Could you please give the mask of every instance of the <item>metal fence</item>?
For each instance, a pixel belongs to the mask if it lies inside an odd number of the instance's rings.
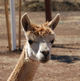
[[[0,0],[0,46],[5,46],[3,45],[7,46],[5,44],[7,39],[7,35],[6,37],[7,34],[7,32],[6,29],[7,31],[6,25],[5,12],[4,0]],[[4,42],[4,43],[3,44],[3,42]]]
[[[0,47],[3,47],[4,49],[4,46],[8,46],[9,42],[7,42],[8,38],[8,33],[10,32],[7,32],[7,22],[5,12],[5,2],[6,0],[0,0]],[[34,1],[32,0],[15,0],[15,7],[16,21],[16,32],[17,38],[16,36],[17,40],[16,43],[18,44],[16,45],[20,47],[21,45],[21,35],[23,34],[19,34],[22,32],[21,29],[20,23],[21,13],[23,13],[26,9],[23,8],[22,10],[23,5],[25,2],[26,1]],[[7,4],[8,8],[8,13],[9,19],[8,17],[9,21],[9,26],[10,24],[10,5],[9,0],[6,1],[8,1],[8,6]],[[76,2],[80,2],[80,0],[56,0],[57,1],[69,1]],[[44,0],[33,0],[36,1],[46,1]],[[55,1],[53,0],[51,0],[53,1]],[[20,1],[21,1],[21,2],[20,3]],[[21,6],[21,7],[20,8],[20,6]],[[19,12],[20,12],[20,13],[19,14]]]

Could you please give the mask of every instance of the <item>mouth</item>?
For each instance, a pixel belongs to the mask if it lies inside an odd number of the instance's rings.
[[[42,57],[38,56],[40,57],[37,57],[37,60],[41,63],[46,63],[51,59],[51,55],[49,54],[48,56],[44,56],[42,53]]]
[[[49,61],[49,59],[44,59],[40,60],[41,63],[45,63]]]

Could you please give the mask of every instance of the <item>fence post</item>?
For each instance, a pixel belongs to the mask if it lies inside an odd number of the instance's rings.
[[[50,21],[52,19],[51,14],[51,0],[45,0],[45,11],[46,17],[46,21]]]
[[[17,0],[19,1],[19,51],[21,47],[21,0]]]
[[[9,19],[8,6],[8,0],[4,0],[5,12],[6,21],[7,29],[8,41],[9,51],[11,51],[11,37],[10,26]]]
[[[15,9],[14,0],[10,0],[10,9],[11,21],[11,34],[12,46],[12,50],[15,50],[16,48],[16,27],[15,14]]]

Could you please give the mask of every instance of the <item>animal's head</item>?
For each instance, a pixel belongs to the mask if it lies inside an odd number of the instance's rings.
[[[58,13],[54,19],[52,19],[52,21],[44,23],[45,24],[40,25],[36,25],[32,24],[26,12],[22,17],[21,21],[22,25],[23,28],[25,33],[26,39],[26,48],[29,58],[31,58],[31,59],[39,61],[44,63],[48,61],[50,58],[50,49],[55,39],[55,34],[53,30],[55,28],[59,21],[59,15]]]

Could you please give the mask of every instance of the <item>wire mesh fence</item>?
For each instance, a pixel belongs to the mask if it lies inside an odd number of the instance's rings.
[[[5,3],[4,5],[5,0],[0,0],[0,47],[4,47],[3,48],[8,46],[8,41],[7,28],[6,22],[5,11]],[[42,9],[42,4],[41,4],[39,9],[38,5],[37,2],[38,1],[40,1],[44,2],[44,0],[26,0],[21,0],[21,16],[24,12],[28,12],[30,10],[28,9],[32,7],[32,11],[36,11],[38,9],[38,10],[41,9]],[[20,30],[19,31],[20,27],[19,29],[20,23],[20,18],[19,20],[20,16],[19,17],[20,13],[19,15],[20,6],[19,3],[20,5],[20,0],[15,0],[15,8],[16,22],[16,32],[17,38],[16,36],[17,42],[16,40],[17,46],[19,46],[19,42],[21,42],[21,41],[18,40],[21,39],[19,36],[20,31],[21,33],[22,41],[22,45],[23,44],[24,38],[24,36],[22,32],[22,29]],[[32,20],[34,20],[33,22],[39,21],[36,23],[40,23],[44,20],[45,22],[45,15],[43,13],[37,12],[37,14],[35,13],[30,13],[31,15],[29,16],[33,17]],[[10,21],[10,5],[9,0],[8,1],[8,5],[9,19],[9,23]],[[38,17],[38,13],[43,17],[44,15],[44,18],[43,19],[39,18],[38,20],[39,15]],[[77,1],[75,2],[79,2],[80,0],[71,0],[70,1],[74,2]],[[70,0],[56,0],[57,1],[68,1]],[[32,6],[32,2],[35,2],[36,1],[36,2],[37,3],[33,4]],[[35,10],[33,10],[33,9],[34,6],[34,9],[37,9]],[[37,6],[36,8],[35,5],[36,4]],[[36,17],[33,16],[37,15],[36,16]],[[54,0],[50,0],[53,1],[54,1]],[[31,5],[29,5],[30,3]],[[35,17],[35,20],[34,19]]]
[[[6,32],[7,28],[6,25],[5,12],[4,0],[0,0],[0,46],[4,46],[5,44],[6,41],[7,43],[6,39],[7,41],[7,30]],[[4,40],[4,43],[1,43],[3,42]]]

